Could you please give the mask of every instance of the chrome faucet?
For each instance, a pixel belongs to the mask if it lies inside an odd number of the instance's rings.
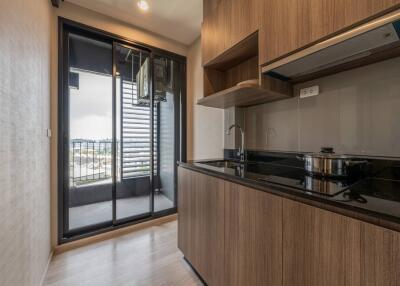
[[[240,130],[241,134],[241,145],[239,149],[238,150],[237,156],[241,157],[240,158],[240,162],[243,163],[245,162],[244,142],[244,132],[240,126],[241,125],[236,124],[232,124],[226,131],[226,134],[229,135],[230,135],[231,129],[236,128],[238,128]]]

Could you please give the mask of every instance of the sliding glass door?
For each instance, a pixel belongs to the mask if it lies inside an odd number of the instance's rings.
[[[155,125],[153,132],[154,136],[153,147],[158,158],[155,162],[154,177],[154,212],[161,212],[176,207],[176,184],[177,180],[176,173],[176,163],[179,158],[179,141],[180,123],[179,110],[182,87],[182,83],[180,79],[183,72],[183,67],[181,63],[160,55],[154,55],[153,61],[154,75],[153,112]]]
[[[61,64],[60,114],[59,159],[60,188],[59,213],[60,217],[59,240],[63,242],[75,237],[108,229],[176,211],[176,162],[180,159],[181,147],[182,98],[184,94],[185,64],[146,48],[119,42],[114,39],[64,29],[63,34]]]
[[[68,200],[65,211],[65,232],[72,233],[88,227],[102,226],[112,222],[113,163],[115,159],[112,140],[113,136],[113,105],[112,48],[111,44],[75,34],[69,33],[67,38],[68,44],[68,93],[65,99],[68,103],[67,110],[67,120],[65,127],[67,131],[64,144],[68,160],[68,180],[65,184],[67,189],[64,197]]]
[[[148,52],[124,45],[119,44],[115,44],[115,65],[116,69],[115,73],[116,83],[116,132],[118,156],[117,161],[116,204],[116,217],[117,221],[123,221],[127,219],[145,216],[151,213],[151,155],[151,112],[149,102],[142,102],[139,97],[140,90],[150,93],[150,58]]]

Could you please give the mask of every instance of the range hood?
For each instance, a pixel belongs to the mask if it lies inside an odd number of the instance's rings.
[[[400,11],[397,11],[380,18],[314,45],[262,67],[262,73],[287,81],[295,83],[304,81],[364,65],[394,57],[400,56]]]

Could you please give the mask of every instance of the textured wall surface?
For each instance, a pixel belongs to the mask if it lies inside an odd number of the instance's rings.
[[[295,94],[299,94],[299,88],[316,85],[320,85],[320,95],[314,97],[301,99],[297,97],[277,102],[250,107],[245,109],[246,144],[248,148],[257,149],[293,151],[319,151],[321,146],[332,146],[339,152],[360,155],[391,156],[400,157],[400,63],[400,57],[390,60],[333,75],[302,84],[295,87]]]
[[[224,123],[224,110],[197,105],[197,100],[203,96],[203,73],[201,63],[201,43],[199,39],[193,43],[189,50],[187,58],[188,62],[187,73],[188,86],[187,91],[188,100],[187,101],[187,141],[188,159],[198,159],[219,158],[223,157]]]
[[[21,0],[0,0],[0,7],[0,230],[0,284],[9,286],[39,285],[41,278],[46,267],[50,252],[50,143],[45,130],[49,127],[50,97],[50,32],[51,10],[50,1],[46,0],[25,1]]]

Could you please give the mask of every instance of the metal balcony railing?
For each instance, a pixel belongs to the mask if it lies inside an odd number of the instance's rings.
[[[70,187],[76,187],[82,185],[95,183],[99,181],[111,180],[112,174],[112,140],[106,140],[102,141],[82,140],[76,139],[71,141],[70,146],[70,156],[69,160],[70,174]]]
[[[120,86],[120,117],[117,139],[117,155],[116,153],[117,180],[126,179],[150,175],[150,151],[151,147],[150,136],[150,105],[139,104],[137,98],[136,83],[118,79]],[[98,140],[72,139],[70,143],[70,152],[69,165],[70,171],[70,187],[77,187],[83,185],[101,183],[106,183],[108,179],[111,184],[112,172],[113,149],[111,139]],[[153,109],[154,121],[154,165],[157,166],[157,120],[158,116],[157,112],[157,108]]]

